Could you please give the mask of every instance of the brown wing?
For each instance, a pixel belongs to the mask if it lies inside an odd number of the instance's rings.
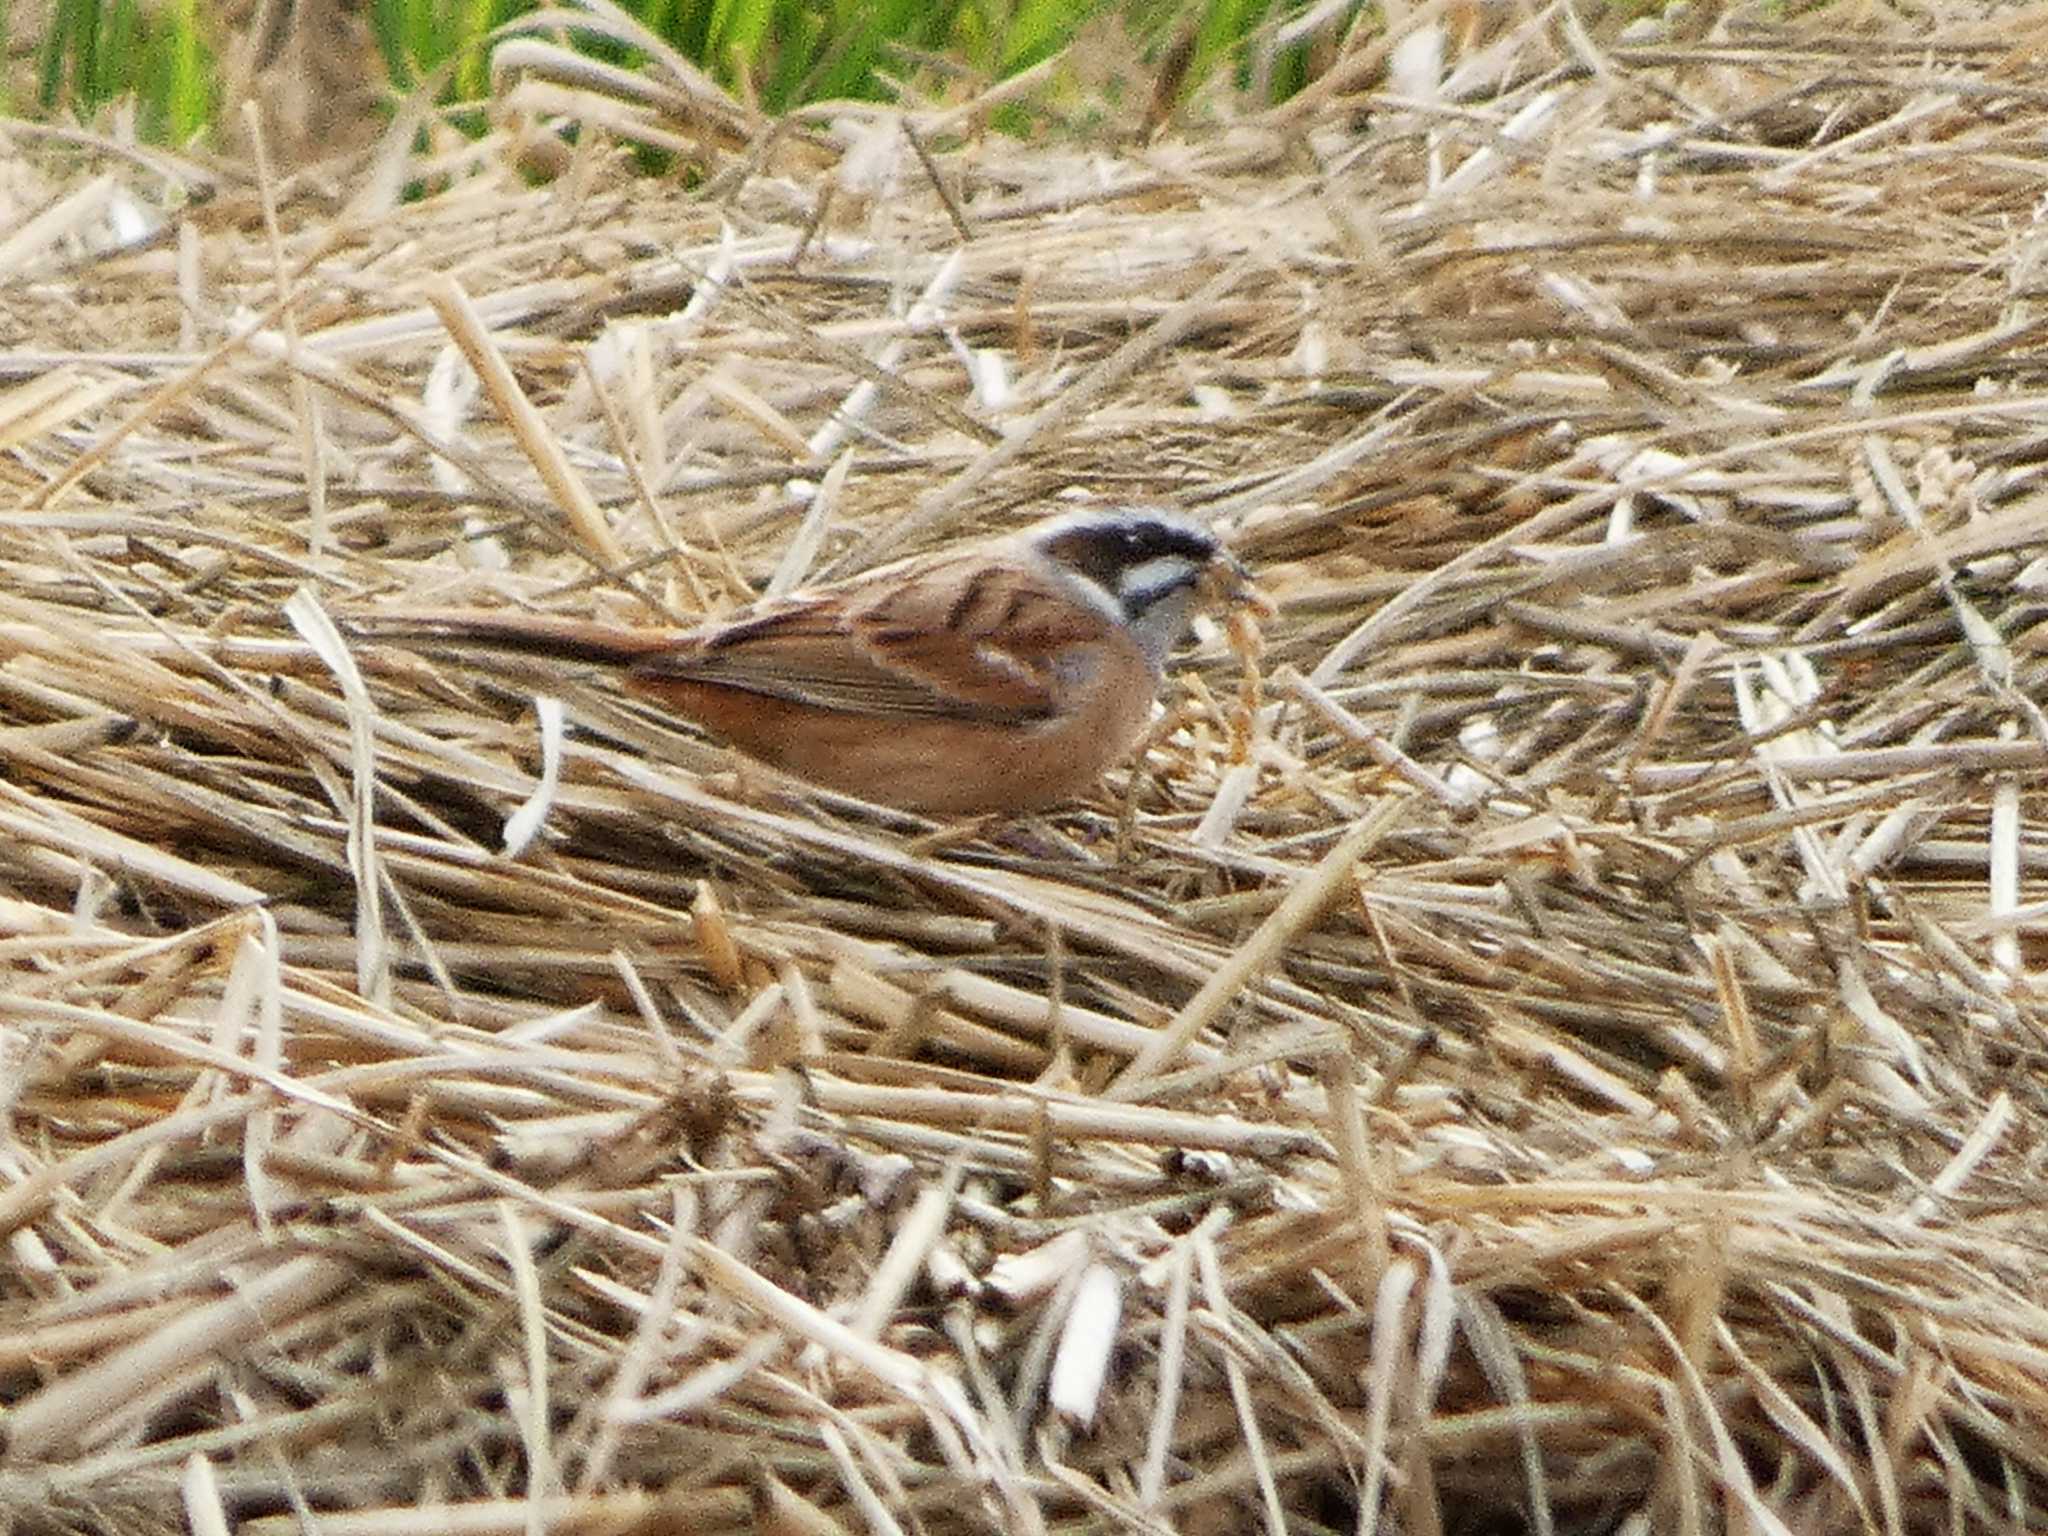
[[[1064,680],[1058,669],[1059,654],[1076,643],[1101,641],[1121,634],[1110,621],[1050,588],[1028,566],[983,555],[971,561],[946,562],[921,573],[901,571],[790,603],[705,637],[699,644],[645,657],[631,666],[630,677],[656,689],[666,680],[728,687],[851,714],[1028,722],[1053,715]]]

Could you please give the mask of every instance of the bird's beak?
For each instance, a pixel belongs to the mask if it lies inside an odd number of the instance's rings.
[[[1248,608],[1260,619],[1271,619],[1278,610],[1272,600],[1258,588],[1247,569],[1235,555],[1226,550],[1219,550],[1205,572],[1205,590],[1214,604],[1231,609]]]

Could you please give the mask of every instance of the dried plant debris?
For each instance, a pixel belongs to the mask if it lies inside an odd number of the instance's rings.
[[[1706,15],[1598,32],[1557,11],[1442,27],[1426,7],[1403,39],[1357,48],[1285,108],[1083,149],[982,133],[988,99],[765,122],[694,80],[624,103],[601,78],[509,93],[482,141],[413,136],[285,182],[228,173],[159,240],[97,242],[88,211],[161,194],[166,163],[13,137],[62,215],[0,241],[0,1232],[0,1524],[17,1531],[399,1531],[423,1505],[470,1531],[2014,1530],[2048,1523],[2048,1015],[2044,1015],[2048,385],[2037,14],[1988,23],[1831,13],[1799,32]],[[575,673],[549,675],[350,640],[348,613],[461,604],[670,623],[1082,502],[1163,502],[1220,522],[1279,606],[1257,634],[1201,633],[1142,753],[1087,801],[1029,821],[942,827],[789,786]],[[694,185],[634,177],[622,135],[660,132]]]

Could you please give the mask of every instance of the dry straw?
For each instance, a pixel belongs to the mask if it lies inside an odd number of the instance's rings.
[[[1480,22],[1425,6],[1384,41],[1358,34],[1289,107],[1144,136],[982,133],[993,98],[763,120],[658,52],[643,88],[531,35],[506,52],[494,128],[470,143],[411,110],[363,157],[311,169],[283,142],[270,181],[221,165],[164,237],[106,250],[101,221],[165,203],[176,160],[12,129],[0,323],[0,1524],[15,1531],[866,1531],[2007,1530],[2048,1523],[2048,1224],[2040,1217],[2048,1029],[2033,965],[2048,908],[2039,800],[2048,445],[2039,12],[1968,25],[1836,8],[1798,32],[1697,12],[1603,31],[1556,7]],[[1280,605],[1253,676],[1210,634],[1177,672],[1154,742],[1092,800],[1031,823],[944,829],[771,783],[602,687],[341,642],[347,613],[461,601],[651,622],[1035,515],[1071,499],[1164,501],[1223,520]],[[620,135],[661,145],[679,174],[631,175]],[[567,708],[543,784],[535,688]]]

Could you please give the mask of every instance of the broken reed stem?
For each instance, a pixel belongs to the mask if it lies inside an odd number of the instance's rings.
[[[1337,896],[1361,858],[1405,815],[1409,802],[1403,797],[1389,796],[1344,836],[1318,864],[1295,884],[1284,901],[1218,969],[1171,1021],[1104,1090],[1105,1099],[1128,1101],[1142,1097],[1150,1081],[1176,1061],[1189,1042],[1220,1015]]]

